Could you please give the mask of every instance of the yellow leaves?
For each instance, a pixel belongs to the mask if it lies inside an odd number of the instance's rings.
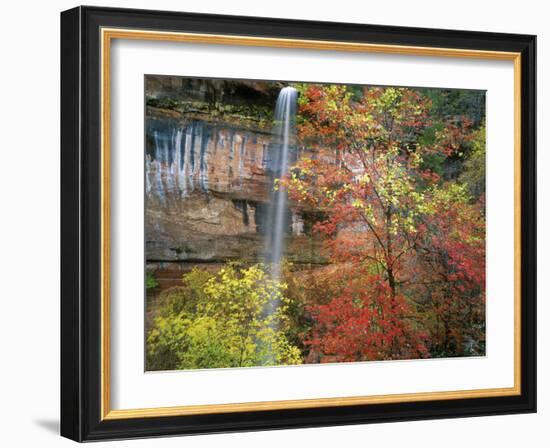
[[[200,290],[183,289],[183,294],[194,294],[200,298],[195,308],[179,313],[162,312],[155,318],[151,329],[148,334],[148,359],[164,359],[169,364],[163,364],[163,368],[207,368],[249,366],[279,364],[295,364],[301,362],[301,352],[287,340],[284,332],[279,330],[280,326],[287,324],[290,300],[284,296],[284,292],[288,287],[286,283],[272,279],[265,266],[258,264],[246,267],[233,263],[228,263],[215,274],[204,275],[204,271],[194,270],[183,277],[184,284],[194,286]]]
[[[410,154],[409,158],[411,167],[414,168],[419,168],[423,162],[423,159],[419,152],[414,152]]]
[[[364,185],[368,184],[372,181],[371,180],[369,173],[365,173],[358,178],[358,182]]]
[[[431,191],[433,201],[437,203],[440,208],[448,209],[449,207],[453,207],[455,204],[469,202],[471,197],[467,189],[467,185],[458,183],[449,183],[442,186],[435,186]]]
[[[393,236],[397,235],[398,229],[398,216],[394,214],[395,215],[392,215],[389,228],[390,234],[395,235]]]
[[[332,100],[326,102],[326,109],[332,111],[336,111],[338,110],[338,106],[336,102],[337,101]]]

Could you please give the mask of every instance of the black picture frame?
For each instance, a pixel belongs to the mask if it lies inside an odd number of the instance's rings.
[[[387,26],[322,22],[93,7],[78,7],[61,13],[61,345],[61,435],[80,441],[306,427],[536,412],[536,78],[536,36],[526,35],[398,27]],[[101,109],[100,29],[104,27],[276,38],[364,43],[521,53],[521,289],[521,394],[512,396],[454,399],[398,403],[357,405],[195,415],[110,419],[101,418],[101,176]]]

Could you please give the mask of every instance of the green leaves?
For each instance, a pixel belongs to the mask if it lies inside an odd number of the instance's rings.
[[[301,351],[289,342],[285,334],[289,319],[287,315],[288,299],[283,295],[287,285],[270,278],[265,267],[259,264],[244,268],[231,263],[226,265],[215,274],[195,269],[183,277],[184,288],[172,292],[159,311],[147,338],[148,364],[156,369],[184,369],[238,367],[266,365],[297,364],[301,362]]]
[[[146,289],[153,289],[159,286],[159,284],[156,278],[155,277],[153,272],[149,271],[147,271],[146,274]]]

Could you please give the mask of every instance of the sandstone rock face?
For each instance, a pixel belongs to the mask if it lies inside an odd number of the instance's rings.
[[[266,171],[270,135],[263,132],[237,129],[220,124],[197,120],[179,121],[168,118],[159,118],[148,125],[148,132],[146,162],[146,190],[161,201],[168,195],[179,193],[180,198],[185,198],[196,191],[231,195],[232,198],[265,201],[269,182]]]
[[[148,269],[171,272],[175,275],[157,275],[162,286],[168,286],[193,264],[220,264],[229,260],[262,261],[267,250],[263,231],[266,221],[270,219],[267,212],[273,185],[273,177],[270,168],[273,158],[271,143],[271,134],[259,129],[237,127],[233,124],[209,120],[172,111],[148,108],[146,130],[145,178],[146,192],[145,230],[146,240],[146,253]],[[322,264],[326,262],[319,242],[305,231],[303,211],[294,206],[288,212],[285,257],[299,264]]]

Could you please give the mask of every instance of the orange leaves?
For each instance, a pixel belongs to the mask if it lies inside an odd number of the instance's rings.
[[[434,123],[430,113],[431,101],[417,91],[405,88],[365,87],[361,95],[351,95],[345,86],[310,85],[302,94],[299,113],[298,139],[314,156],[297,161],[290,176],[280,183],[288,190],[290,199],[304,206],[323,211],[323,218],[312,227],[325,238],[324,243],[333,263],[344,264],[349,268],[331,278],[332,289],[329,302],[311,307],[312,329],[304,339],[312,357],[322,362],[428,357],[430,351],[437,356],[458,353],[466,347],[466,339],[481,341],[484,337],[485,241],[484,203],[474,204],[459,183],[443,184],[439,175],[425,168],[424,159],[435,155],[441,159],[461,159],[460,149],[472,139],[471,119],[457,115]]]
[[[310,311],[314,318],[315,323],[305,343],[320,362],[346,362],[371,360],[404,359],[427,357],[428,353],[425,342],[426,334],[413,328],[407,317],[410,310],[403,296],[393,296],[386,282],[379,275],[372,275],[361,268],[355,268],[343,273],[337,284],[343,285],[337,296],[329,304],[311,306]]]

